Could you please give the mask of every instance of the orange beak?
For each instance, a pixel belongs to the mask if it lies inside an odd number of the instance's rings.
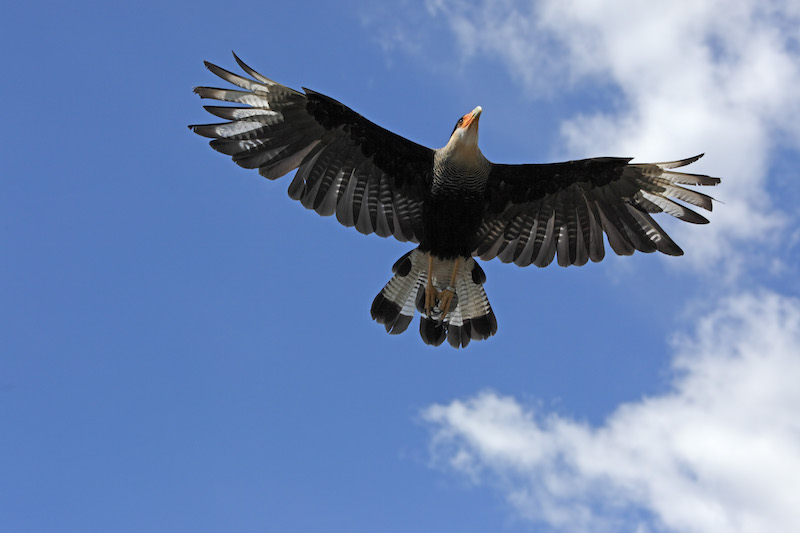
[[[482,111],[482,107],[478,106],[471,112],[467,114],[462,117],[462,121],[461,128],[469,128],[473,123],[473,122],[477,125],[480,115]]]

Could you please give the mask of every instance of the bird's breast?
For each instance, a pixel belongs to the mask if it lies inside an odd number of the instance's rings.
[[[462,184],[454,184],[444,180],[431,190],[423,205],[423,235],[420,242],[421,248],[441,258],[462,257],[469,257],[474,247],[475,236],[482,219],[484,201],[482,188]]]

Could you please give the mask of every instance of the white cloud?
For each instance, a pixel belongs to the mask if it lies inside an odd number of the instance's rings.
[[[669,393],[620,406],[599,428],[491,392],[425,409],[424,416],[433,429],[432,452],[441,463],[477,482],[495,485],[519,514],[562,531],[800,532],[800,386],[800,301],[763,290],[717,300],[720,272],[737,281],[763,283],[768,271],[784,289],[791,284],[778,279],[796,273],[794,212],[782,212],[770,174],[774,157],[800,148],[800,3],[790,0],[681,0],[642,2],[638,0],[430,0],[401,34],[410,39],[408,47],[399,38],[393,45],[422,53],[432,48],[441,60],[441,48],[421,46],[426,28],[439,37],[444,26],[455,44],[448,61],[436,61],[437,66],[489,59],[501,63],[528,94],[557,100],[563,91],[577,97],[600,87],[599,105],[563,118],[558,154],[566,158],[600,155],[635,155],[638,161],[658,161],[706,152],[708,156],[686,170],[724,177],[723,185],[709,192],[725,203],[716,206],[710,226],[699,228],[679,222],[665,225],[688,254],[675,264],[715,275],[703,291],[704,303],[690,303],[705,310],[692,333],[673,340],[675,376]]]
[[[796,382],[800,371],[800,301],[766,292],[727,298],[716,311],[698,322],[693,334],[674,338],[676,376],[670,393],[621,406],[598,428],[557,415],[550,414],[489,391],[467,400],[428,407],[422,415],[433,429],[432,449],[439,462],[476,480],[496,485],[520,515],[564,531],[651,531],[749,533],[800,531],[800,417],[800,389]]]
[[[479,55],[503,62],[511,76],[533,94],[551,94],[568,89],[591,91],[593,87],[615,86],[618,92],[612,114],[608,109],[565,118],[562,129],[563,157],[587,157],[595,155],[635,155],[639,162],[685,157],[704,150],[708,156],[689,170],[725,177],[724,185],[711,193],[724,202],[711,216],[713,224],[701,230],[684,224],[668,224],[688,256],[678,264],[707,271],[725,265],[734,276],[745,260],[757,268],[763,267],[763,254],[741,255],[742,249],[779,245],[789,216],[776,210],[768,194],[770,159],[781,146],[800,149],[800,10],[794,0],[749,0],[731,3],[725,0],[676,0],[638,1],[552,0],[530,1],[506,0],[427,0],[427,14],[448,28],[455,39],[458,62],[468,62]],[[420,29],[414,29],[407,48],[420,49]],[[417,13],[413,27],[423,26]]]

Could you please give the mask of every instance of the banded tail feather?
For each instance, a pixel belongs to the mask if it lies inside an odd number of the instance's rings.
[[[446,340],[455,348],[495,335],[497,324],[483,288],[485,276],[473,257],[525,266],[579,266],[603,260],[608,246],[616,255],[657,252],[676,257],[684,253],[652,217],[663,212],[687,223],[704,224],[709,221],[692,208],[712,210],[713,198],[689,187],[720,184],[719,178],[681,171],[702,156],[658,163],[632,163],[630,157],[601,157],[545,164],[497,164],[486,159],[478,147],[478,128],[481,106],[459,118],[445,146],[435,149],[420,145],[374,123],[338,101],[307,88],[300,92],[262,76],[235,56],[244,76],[207,63],[209,70],[232,88],[196,87],[195,92],[202,98],[222,101],[223,105],[207,105],[204,109],[225,122],[190,126],[195,133],[210,139],[210,145],[244,168],[254,169],[271,181],[293,172],[287,194],[304,207],[361,232],[418,244],[420,248],[406,254],[393,266],[394,276],[373,301],[371,315],[393,335],[407,330],[418,308],[421,312],[420,333],[425,343],[438,346]]]
[[[433,285],[439,292],[451,287],[455,289],[450,311],[442,319],[442,311],[436,306],[428,317],[424,310],[424,296],[428,273],[428,254],[416,248],[401,257],[392,268],[394,275],[375,298],[371,308],[371,317],[384,326],[389,334],[400,334],[408,328],[416,311],[420,310],[420,335],[426,344],[437,346],[443,343],[445,339],[455,348],[466,347],[471,340],[485,340],[497,332],[497,322],[483,287],[486,277],[484,272],[473,258],[465,258],[454,283],[449,283],[454,260],[441,260],[434,258]]]

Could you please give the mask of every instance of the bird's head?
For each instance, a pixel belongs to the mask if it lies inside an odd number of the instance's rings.
[[[445,150],[454,154],[465,155],[476,154],[480,152],[477,148],[478,142],[478,124],[482,108],[479,106],[459,119],[455,126]]]

